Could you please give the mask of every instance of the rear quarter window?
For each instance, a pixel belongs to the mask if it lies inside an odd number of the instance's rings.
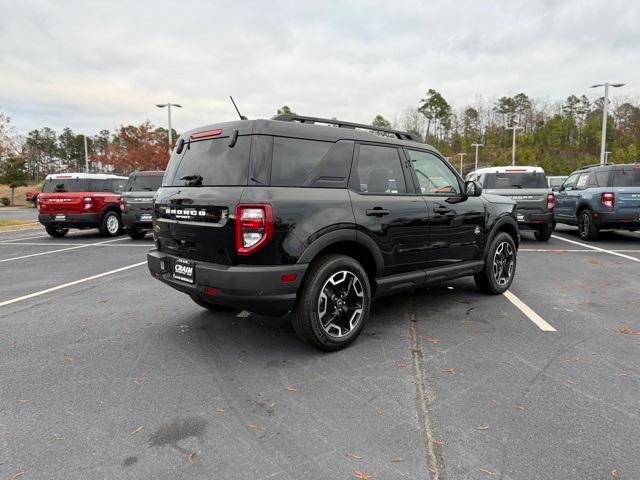
[[[274,137],[270,184],[273,186],[293,186],[300,187],[308,184],[309,179],[313,177],[316,168],[335,143],[309,140],[279,137]]]
[[[86,180],[77,178],[68,178],[64,179],[49,179],[44,182],[42,189],[42,193],[53,193],[76,192],[86,191]]]
[[[640,165],[632,166],[617,170],[614,170],[613,174],[612,183],[612,187],[640,187]]]

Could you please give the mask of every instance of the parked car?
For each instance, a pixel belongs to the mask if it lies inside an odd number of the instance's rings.
[[[559,188],[564,182],[568,177],[566,176],[547,176],[548,186],[548,187],[552,189],[552,193],[554,190],[554,188]]]
[[[555,198],[548,185],[544,170],[540,167],[522,166],[512,167],[494,167],[482,168],[469,173],[466,178],[467,180],[478,181],[486,193],[492,193],[506,196],[516,201],[517,205],[517,219],[520,229],[533,230],[536,239],[542,241],[548,241],[554,229],[553,217]]]
[[[556,222],[577,226],[580,237],[584,240],[595,240],[601,230],[628,230],[633,231],[640,228],[640,163],[625,165],[594,165],[584,167],[571,174],[558,190],[556,197],[557,204],[554,214]]]
[[[164,171],[142,171],[140,172],[135,172],[130,175],[121,198],[120,205],[122,213],[122,220],[128,234],[132,239],[140,239],[145,237],[146,233],[152,229],[152,204],[153,198],[162,181]]]
[[[154,248],[147,255],[150,274],[175,289],[188,294],[196,304],[209,309],[236,308],[268,315],[281,315],[291,310],[294,330],[303,339],[326,351],[345,347],[359,335],[369,315],[372,298],[472,274],[480,290],[497,295],[508,289],[514,278],[519,237],[514,202],[504,196],[482,195],[479,183],[463,181],[440,153],[413,134],[340,121],[283,114],[272,119],[220,123],[183,133],[176,146],[154,204]],[[378,130],[394,138],[375,135],[370,130]]]
[[[42,190],[37,199],[39,214],[38,219],[45,227],[48,234],[54,237],[61,237],[67,234],[70,228],[86,229],[91,228],[99,228],[102,235],[107,236],[115,236],[121,233],[122,229],[121,215],[119,202],[127,177],[105,174],[73,173],[48,175],[44,182]]]
[[[37,198],[40,192],[36,191],[26,191],[25,195],[25,199],[27,203],[32,203],[37,209]]]

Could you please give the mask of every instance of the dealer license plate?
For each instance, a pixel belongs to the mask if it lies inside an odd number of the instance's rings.
[[[62,214],[58,214],[55,216],[55,220],[58,221],[66,221],[66,215]]]
[[[195,266],[194,262],[183,259],[176,259],[173,266],[172,278],[189,283],[194,283]]]
[[[151,221],[152,219],[152,215],[150,214],[144,214],[140,216],[140,221]]]

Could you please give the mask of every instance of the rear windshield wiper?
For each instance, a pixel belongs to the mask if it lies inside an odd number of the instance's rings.
[[[180,180],[185,180],[186,182],[186,186],[201,186],[202,184],[203,177],[197,174],[193,174],[195,175],[189,175],[181,177]]]

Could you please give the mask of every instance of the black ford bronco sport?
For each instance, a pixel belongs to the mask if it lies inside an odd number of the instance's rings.
[[[300,337],[325,350],[336,350],[347,346],[359,335],[369,315],[372,298],[472,274],[480,290],[498,295],[508,289],[514,277],[519,236],[514,200],[494,195],[483,195],[477,182],[464,182],[440,154],[414,134],[339,121],[282,114],[270,120],[244,120],[217,124],[185,132],[179,139],[155,199],[152,218],[155,248],[148,253],[148,265],[152,276],[189,295],[198,305],[213,310],[236,308],[267,315],[282,315],[292,310],[292,324]]]

